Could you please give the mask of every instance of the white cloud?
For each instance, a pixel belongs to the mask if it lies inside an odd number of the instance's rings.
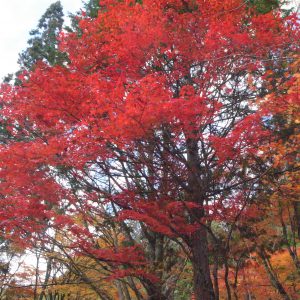
[[[29,37],[29,31],[33,29],[37,26],[38,21],[47,8],[49,7],[51,3],[56,2],[55,0],[0,0],[0,9],[1,13],[0,22],[0,79],[4,77],[6,74],[14,72],[18,69],[17,62],[19,53],[26,48],[26,44]],[[67,16],[69,12],[77,12],[82,6],[82,0],[60,0],[64,8],[65,16]]]

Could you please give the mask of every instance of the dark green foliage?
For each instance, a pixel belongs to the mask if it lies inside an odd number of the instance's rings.
[[[249,5],[255,7],[258,13],[264,14],[270,12],[270,11],[279,7],[279,0],[250,0],[249,3]]]
[[[39,21],[37,28],[31,31],[30,34],[31,37],[28,42],[29,47],[24,51],[20,54],[18,62],[21,68],[21,71],[26,70],[30,70],[33,68],[37,61],[43,61],[51,65],[61,65],[67,61],[67,55],[58,49],[58,36],[63,27],[63,21],[64,23],[63,14],[63,9],[60,1],[58,1],[52,4],[51,4]]]
[[[92,18],[96,18],[101,7],[100,8],[100,4],[99,0],[90,0],[84,4],[84,11],[85,11],[87,16]]]
[[[247,3],[250,7],[255,8],[256,12],[260,14],[265,14],[275,9],[279,9],[280,8],[282,4],[287,4],[290,1],[284,1],[284,3],[282,1],[278,0],[251,0],[247,1]],[[281,9],[282,13],[286,14],[286,15],[290,13],[291,11],[292,10]]]
[[[83,7],[82,10],[84,13],[84,17],[87,18],[97,18],[99,12],[102,7],[101,8],[100,1],[98,0],[87,0],[87,1],[83,3]],[[78,25],[78,18],[82,18],[82,12],[80,11],[74,14],[70,14],[71,24],[72,25],[65,28],[65,29],[70,32],[76,32],[79,36],[81,35],[81,31]]]
[[[3,79],[3,83],[10,83],[12,81],[14,74],[12,73],[10,73],[6,75]]]

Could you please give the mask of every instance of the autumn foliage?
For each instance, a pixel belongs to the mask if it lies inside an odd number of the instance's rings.
[[[299,77],[294,70],[299,38],[299,23],[294,15],[284,16],[278,8],[262,14],[245,2],[238,0],[214,1],[197,0],[147,1],[101,1],[98,17],[90,18],[84,15],[78,20],[80,32],[60,33],[60,50],[68,54],[69,63],[52,66],[40,60],[32,71],[22,73],[20,86],[3,85],[1,90],[2,116],[14,137],[0,148],[0,186],[2,199],[0,207],[1,232],[6,239],[11,239],[25,247],[31,247],[38,241],[41,245],[54,244],[58,253],[73,257],[89,257],[89,262],[101,266],[102,277],[112,281],[130,278],[128,295],[133,299],[171,299],[182,269],[188,259],[193,277],[193,293],[196,300],[219,299],[218,270],[222,273],[220,285],[229,300],[233,292],[238,294],[237,281],[231,273],[236,255],[240,255],[246,266],[249,253],[260,252],[263,262],[269,263],[266,243],[251,240],[255,234],[250,231],[261,223],[268,205],[275,206],[278,189],[273,188],[267,193],[265,187],[277,184],[288,164],[292,165],[280,190],[291,198],[298,194],[299,167],[293,160],[299,161],[298,143],[299,137]],[[277,137],[277,131],[283,132],[278,117],[287,120],[283,127],[294,126],[293,134],[285,141]],[[86,279],[98,294],[107,293]],[[273,286],[282,296],[279,285],[272,281]],[[250,252],[241,246],[251,244]],[[78,273],[88,275],[80,267]]]

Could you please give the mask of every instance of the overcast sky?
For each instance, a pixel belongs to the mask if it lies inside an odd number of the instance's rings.
[[[55,0],[0,0],[0,10],[1,14],[0,21],[0,79],[2,79],[6,74],[15,72],[18,68],[17,66],[18,54],[26,48],[27,41],[29,37],[29,31],[36,28],[39,19],[50,5],[52,3],[57,1]],[[65,16],[67,16],[69,12],[75,12],[82,8],[82,0],[61,0],[64,10]]]

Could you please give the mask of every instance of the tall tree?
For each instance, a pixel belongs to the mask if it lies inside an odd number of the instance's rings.
[[[26,70],[28,71],[32,69],[35,64],[39,61],[47,62],[50,65],[62,64],[67,61],[67,57],[65,53],[61,52],[58,47],[58,37],[63,27],[64,19],[63,8],[60,2],[61,1],[57,1],[49,6],[49,7],[42,16],[39,21],[36,29],[29,32],[31,37],[28,41],[29,47],[20,54],[18,62],[21,68],[21,71]]]
[[[71,33],[63,39],[61,47],[69,56],[71,63],[67,66],[51,66],[46,63],[37,65],[19,88],[2,87],[7,116],[16,122],[23,123],[25,114],[31,122],[31,129],[39,130],[39,137],[0,148],[0,186],[7,200],[1,204],[1,219],[11,220],[3,223],[3,231],[24,243],[29,242],[49,224],[55,229],[64,230],[72,241],[69,246],[72,252],[88,255],[101,264],[109,264],[112,278],[137,277],[149,299],[162,300],[168,299],[164,289],[164,271],[171,272],[172,268],[164,265],[167,253],[164,241],[174,241],[192,263],[195,300],[217,300],[217,285],[213,286],[211,275],[209,237],[213,241],[215,249],[219,247],[216,258],[222,257],[228,272],[228,254],[233,233],[239,220],[250,218],[253,213],[253,203],[264,174],[256,160],[260,155],[259,145],[270,141],[270,132],[266,129],[264,120],[269,110],[258,110],[256,99],[274,91],[263,84],[270,65],[286,60],[284,53],[297,49],[298,23],[293,17],[287,18],[272,12],[258,15],[248,10],[243,1],[149,1],[120,1],[107,0],[97,18],[83,18],[79,23],[81,34]],[[101,217],[101,223],[121,228],[125,240],[119,244],[99,245],[96,241],[103,236],[95,219]],[[212,225],[213,220],[220,222],[226,229],[225,243],[221,245]],[[231,299],[230,285],[226,274],[227,299]],[[137,243],[132,239],[141,234],[143,238]],[[15,168],[20,170],[16,177]],[[71,189],[74,183],[78,189]]]
[[[95,18],[99,15],[99,11],[104,7],[100,5],[100,1],[98,0],[88,0],[83,3],[83,9],[73,14],[70,14],[71,26],[66,26],[66,30],[70,32],[77,32],[77,34],[81,35],[82,33],[79,25],[79,21],[83,18]]]
[[[100,1],[98,0],[88,0],[85,4],[84,2],[84,7],[83,7],[85,12],[88,17],[95,18],[98,16],[99,11],[101,7],[100,5]]]

